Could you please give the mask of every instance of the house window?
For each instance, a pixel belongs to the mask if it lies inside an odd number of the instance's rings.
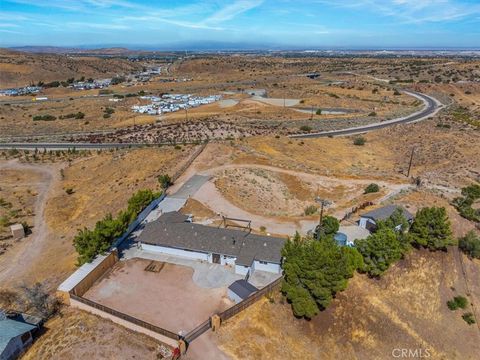
[[[264,261],[259,261],[260,264],[268,265],[268,262]]]

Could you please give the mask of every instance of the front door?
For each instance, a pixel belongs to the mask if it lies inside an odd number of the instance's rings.
[[[212,254],[212,262],[215,263],[220,264],[220,254]]]

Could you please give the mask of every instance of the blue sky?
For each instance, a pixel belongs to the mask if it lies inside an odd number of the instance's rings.
[[[236,0],[232,1],[214,0],[164,0],[160,1],[124,0],[0,0],[0,46],[38,45],[71,46],[91,45],[160,46],[167,47],[173,44],[229,43],[236,44],[244,43],[261,46],[314,48],[321,47],[369,47],[373,48],[436,47],[480,47],[480,0],[261,0]]]

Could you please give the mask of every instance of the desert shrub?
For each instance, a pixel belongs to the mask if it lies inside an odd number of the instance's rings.
[[[48,114],[44,114],[46,115],[36,115],[32,117],[33,121],[52,121],[56,120],[56,118],[55,116]]]
[[[66,189],[65,190],[66,194],[70,195],[74,193],[74,192],[73,188],[68,188]]]
[[[462,319],[469,325],[475,324],[475,321],[473,313],[469,312],[468,313],[464,313],[462,316]]]
[[[264,226],[260,226],[259,230],[263,233],[267,232],[266,231],[266,227]]]
[[[104,113],[107,114],[111,114],[115,113],[115,110],[113,108],[107,107],[106,109],[105,107]]]
[[[409,235],[411,242],[419,246],[423,246],[432,250],[446,250],[446,247],[453,244],[451,225],[447,214],[445,208],[441,207],[426,207],[417,211],[415,219],[410,229]]]
[[[112,77],[111,84],[112,85],[116,85],[122,83],[126,81],[126,78],[122,76],[118,76],[113,78]]]
[[[466,254],[472,258],[475,258],[480,259],[480,236],[478,236],[473,230],[469,232],[468,232],[465,236],[459,239],[458,247]]]
[[[320,311],[328,307],[336,293],[344,290],[348,283],[348,278],[352,277],[354,271],[362,265],[362,258],[354,248],[342,248],[338,246],[332,237],[326,237],[318,241],[308,237],[302,238],[298,233],[286,242],[281,252],[285,260],[282,265],[284,272],[284,278],[282,286],[282,292],[287,298],[292,307],[293,312],[296,317],[312,318]]]
[[[311,132],[312,130],[312,128],[311,127],[307,125],[304,125],[300,127],[300,130],[304,132]]]
[[[111,115],[106,113],[104,113],[103,116],[104,119],[107,119],[111,117]]]
[[[322,113],[322,109],[317,109],[316,111],[316,115],[321,115]]]
[[[315,214],[317,211],[317,206],[313,205],[308,205],[304,210],[304,214],[305,216],[309,216]]]
[[[173,184],[171,177],[167,174],[162,174],[157,177],[157,179],[160,184],[162,188],[162,189],[166,189]]]
[[[472,185],[462,188],[462,197],[458,197],[454,199],[452,203],[456,208],[461,216],[469,220],[473,221],[480,222],[480,210],[472,208],[472,206],[476,200],[480,199],[480,184],[472,184]]]
[[[371,112],[367,115],[370,117],[374,117],[377,116],[377,113],[375,112]]]
[[[363,137],[359,136],[359,137],[354,138],[353,143],[354,145],[358,146],[362,146],[366,143],[366,139]]]
[[[447,305],[450,310],[455,310],[459,308],[464,309],[467,307],[468,303],[468,299],[462,296],[456,296],[451,300],[447,301]]]
[[[401,94],[398,90],[394,90],[394,91],[393,95],[396,96],[402,95]]]
[[[0,216],[0,227],[6,227],[10,225],[10,218],[6,215],[2,215],[4,216]]]
[[[79,265],[92,261],[96,255],[106,252],[114,241],[126,231],[131,222],[133,222],[138,215],[148,204],[161,195],[150,190],[138,190],[128,201],[128,206],[126,210],[120,212],[115,219],[111,214],[107,214],[103,219],[97,222],[92,230],[86,228],[79,230],[73,241],[74,246],[78,254],[77,261]]]
[[[379,192],[380,188],[378,184],[372,183],[371,182],[364,190],[364,194],[373,193]]]

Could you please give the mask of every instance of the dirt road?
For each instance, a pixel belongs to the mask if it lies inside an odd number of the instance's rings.
[[[313,229],[317,222],[316,220],[310,220],[274,217],[264,216],[253,214],[233,204],[223,196],[214,183],[214,178],[204,184],[192,197],[201,202],[214,211],[226,216],[245,219],[250,219],[254,228],[266,227],[267,231],[277,234],[292,235],[297,231],[305,233],[309,230]],[[229,164],[202,171],[199,174],[207,176],[212,176],[222,170],[228,169],[253,168],[288,174],[296,177],[302,180],[322,185],[334,183],[337,185],[351,186],[352,184],[367,185],[373,182],[371,179],[347,179],[335,178],[289,170],[266,165],[248,164]],[[407,183],[397,184],[374,180],[378,185],[387,189],[387,193],[383,197],[378,200],[379,203],[383,202],[396,195],[403,190],[409,189],[411,185]],[[345,209],[339,209],[331,214],[341,219],[344,215]]]
[[[15,160],[0,163],[0,171],[5,170],[32,171],[40,174],[42,181],[31,183],[38,193],[34,207],[35,217],[32,232],[32,234],[14,246],[14,248],[9,250],[6,255],[0,257],[0,284],[4,285],[6,284],[19,285],[23,282],[25,273],[28,271],[32,263],[35,262],[41,253],[48,235],[48,230],[44,216],[44,212],[47,199],[53,188],[54,183],[58,181],[59,173],[59,166],[40,164],[27,164],[21,163]]]

